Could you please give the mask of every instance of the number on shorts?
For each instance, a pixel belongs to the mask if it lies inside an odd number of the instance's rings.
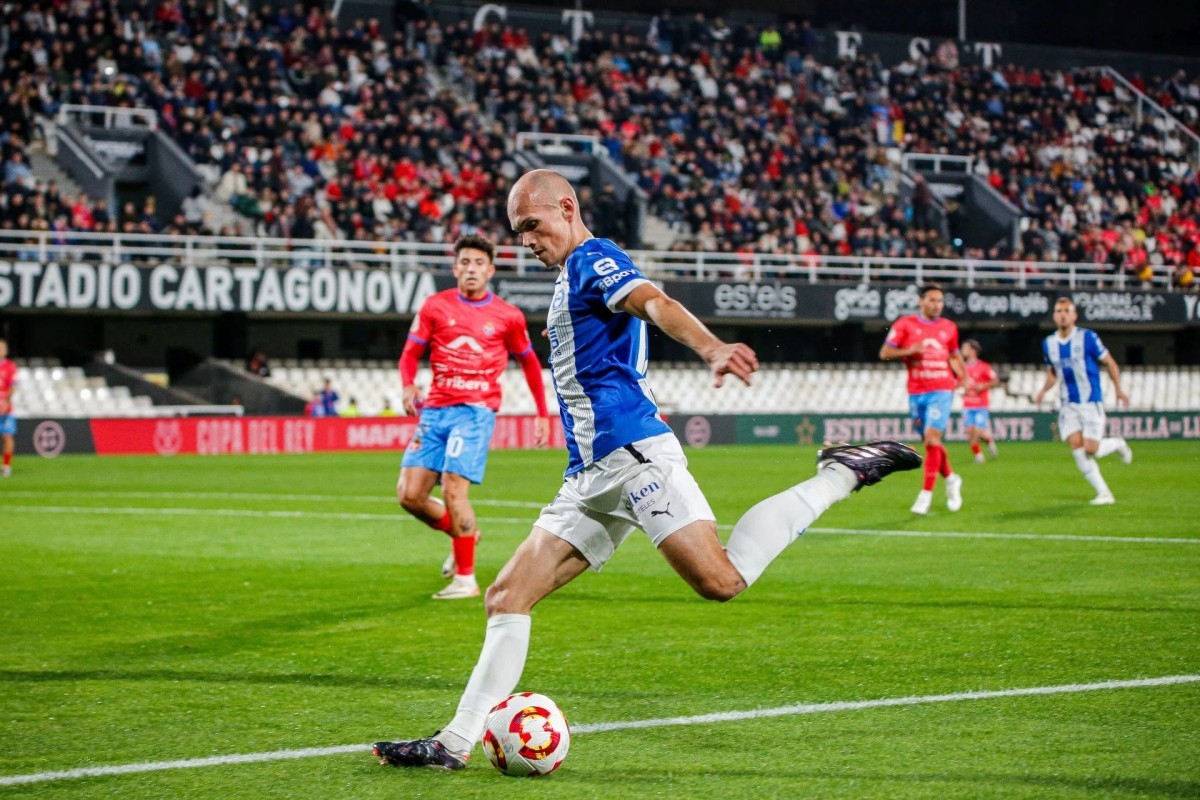
[[[460,456],[463,449],[463,439],[459,436],[453,436],[448,439],[447,446],[447,455],[450,457],[456,457]]]

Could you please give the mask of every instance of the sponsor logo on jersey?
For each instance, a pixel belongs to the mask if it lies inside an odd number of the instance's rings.
[[[484,349],[473,336],[466,335],[461,335],[456,338],[446,345],[446,349],[453,350],[458,350],[463,348],[467,348],[477,353],[482,353]]]
[[[620,269],[620,266],[613,258],[607,257],[593,263],[592,268],[598,275],[603,276],[608,275]]]
[[[636,507],[642,500],[646,499],[656,492],[658,492],[662,487],[658,481],[651,481],[635,492],[629,492],[629,505]]]
[[[617,285],[630,276],[636,274],[636,270],[623,270],[618,273],[606,276],[601,281],[603,288],[610,288]]]
[[[453,390],[466,391],[488,391],[490,387],[490,382],[485,379],[470,379],[456,375],[451,377],[435,377],[435,383],[440,387]]]

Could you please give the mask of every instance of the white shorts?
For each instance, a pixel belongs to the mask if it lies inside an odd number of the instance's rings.
[[[580,472],[566,478],[558,494],[542,511],[535,524],[574,546],[587,560],[593,570],[599,571],[627,536],[636,528],[645,532],[656,548],[672,533],[697,520],[715,521],[715,516],[694,478],[687,469],[687,460],[676,437],[669,433],[641,440],[611,453]]]
[[[1060,407],[1058,423],[1060,437],[1065,441],[1071,435],[1081,431],[1085,440],[1097,441],[1102,440],[1106,423],[1106,415],[1102,404],[1098,402],[1088,403],[1065,403]]]

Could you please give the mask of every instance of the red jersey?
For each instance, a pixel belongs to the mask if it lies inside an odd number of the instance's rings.
[[[464,405],[484,406],[498,412],[501,402],[500,378],[511,355],[521,357],[533,351],[524,317],[518,309],[489,291],[485,298],[472,302],[453,288],[429,296],[419,310],[411,326],[407,339],[428,348],[433,380],[424,402],[429,407]]]
[[[0,416],[12,413],[11,401],[15,387],[17,370],[15,362],[10,359],[2,359],[0,363]]]
[[[988,362],[978,359],[965,362],[967,375],[971,382],[980,386],[985,386],[997,380],[996,374]],[[963,408],[977,408],[988,409],[990,404],[988,388],[968,389],[964,392],[963,401]]]
[[[921,394],[934,391],[955,390],[958,380],[950,366],[950,357],[959,351],[958,329],[954,323],[943,317],[928,321],[917,315],[909,315],[896,320],[889,332],[885,341],[887,345],[899,348],[907,348],[919,343],[924,344],[923,352],[904,358],[908,374],[907,390],[910,395]]]

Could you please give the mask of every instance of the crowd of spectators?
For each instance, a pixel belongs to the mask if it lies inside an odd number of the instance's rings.
[[[941,67],[931,58],[887,65],[868,55],[828,65],[815,60],[813,32],[801,24],[731,30],[721,19],[697,15],[683,23],[659,16],[648,35],[586,33],[574,49],[554,36],[531,45],[495,24],[458,53],[479,102],[510,129],[600,135],[613,158],[636,174],[654,210],[687,233],[680,248],[830,255],[951,256],[1011,260],[1034,272],[1033,262],[1078,261],[1141,280],[1170,276],[1188,286],[1200,272],[1200,186],[1197,182],[1195,144],[1162,118],[1137,115],[1134,97],[1105,73],[1081,71]],[[976,249],[956,247],[954,223],[963,210],[947,203],[948,228],[937,225],[928,188],[919,182],[902,193],[895,152],[946,153],[974,157],[973,169],[1025,215],[1020,241]],[[1200,82],[1176,73],[1171,80],[1133,83],[1196,129]]]
[[[386,35],[375,20],[338,21],[318,6],[262,6],[209,0],[52,0],[12,16],[0,31],[3,177],[0,226],[154,232],[215,232],[206,196],[192,197],[171,220],[163,220],[150,202],[114,210],[34,181],[26,164],[34,119],[66,103],[152,107],[162,128],[212,177],[211,198],[238,211],[258,235],[283,238],[447,242],[474,230],[502,241],[508,236],[503,202],[516,169],[510,158],[511,136],[520,131],[594,134],[649,196],[649,210],[674,226],[678,249],[779,254],[996,258],[1017,262],[1074,261],[1143,279],[1172,269],[1180,282],[1200,271],[1200,188],[1187,141],[1152,116],[1136,117],[1127,91],[1105,74],[1077,71],[943,67],[926,58],[889,66],[868,55],[824,65],[816,57],[818,37],[806,24],[728,26],[721,17],[657,15],[647,31],[585,32],[574,43],[565,32],[532,36],[521,28],[495,21],[475,32],[467,19],[440,23],[421,1],[410,25]],[[928,185],[908,184],[895,156],[901,152],[949,152],[974,157],[973,170],[1024,213],[1026,227],[1016,245],[964,250],[955,238],[953,203],[945,225]],[[1134,84],[1193,128],[1200,108],[1200,82],[1177,73],[1168,80],[1132,78]],[[587,201],[597,233],[622,239],[624,218],[606,191]]]
[[[227,3],[222,20],[214,0],[54,0],[13,16],[0,33],[5,54],[0,86],[11,122],[4,134],[5,188],[1,222],[107,230],[172,231],[240,232],[282,238],[447,241],[476,230],[498,238],[506,228],[502,204],[511,176],[502,169],[507,146],[502,133],[450,91],[438,91],[427,70],[428,46],[411,46],[402,32],[386,36],[374,21],[359,20],[339,29],[330,12],[298,5],[273,8]],[[73,219],[68,209],[87,199],[62,198],[21,171],[37,116],[51,116],[63,103],[153,108],[159,124],[212,179],[211,195],[251,222],[250,230],[213,230],[202,200],[195,198],[170,222],[138,210],[137,218]],[[38,211],[24,218],[21,207],[35,204]]]

